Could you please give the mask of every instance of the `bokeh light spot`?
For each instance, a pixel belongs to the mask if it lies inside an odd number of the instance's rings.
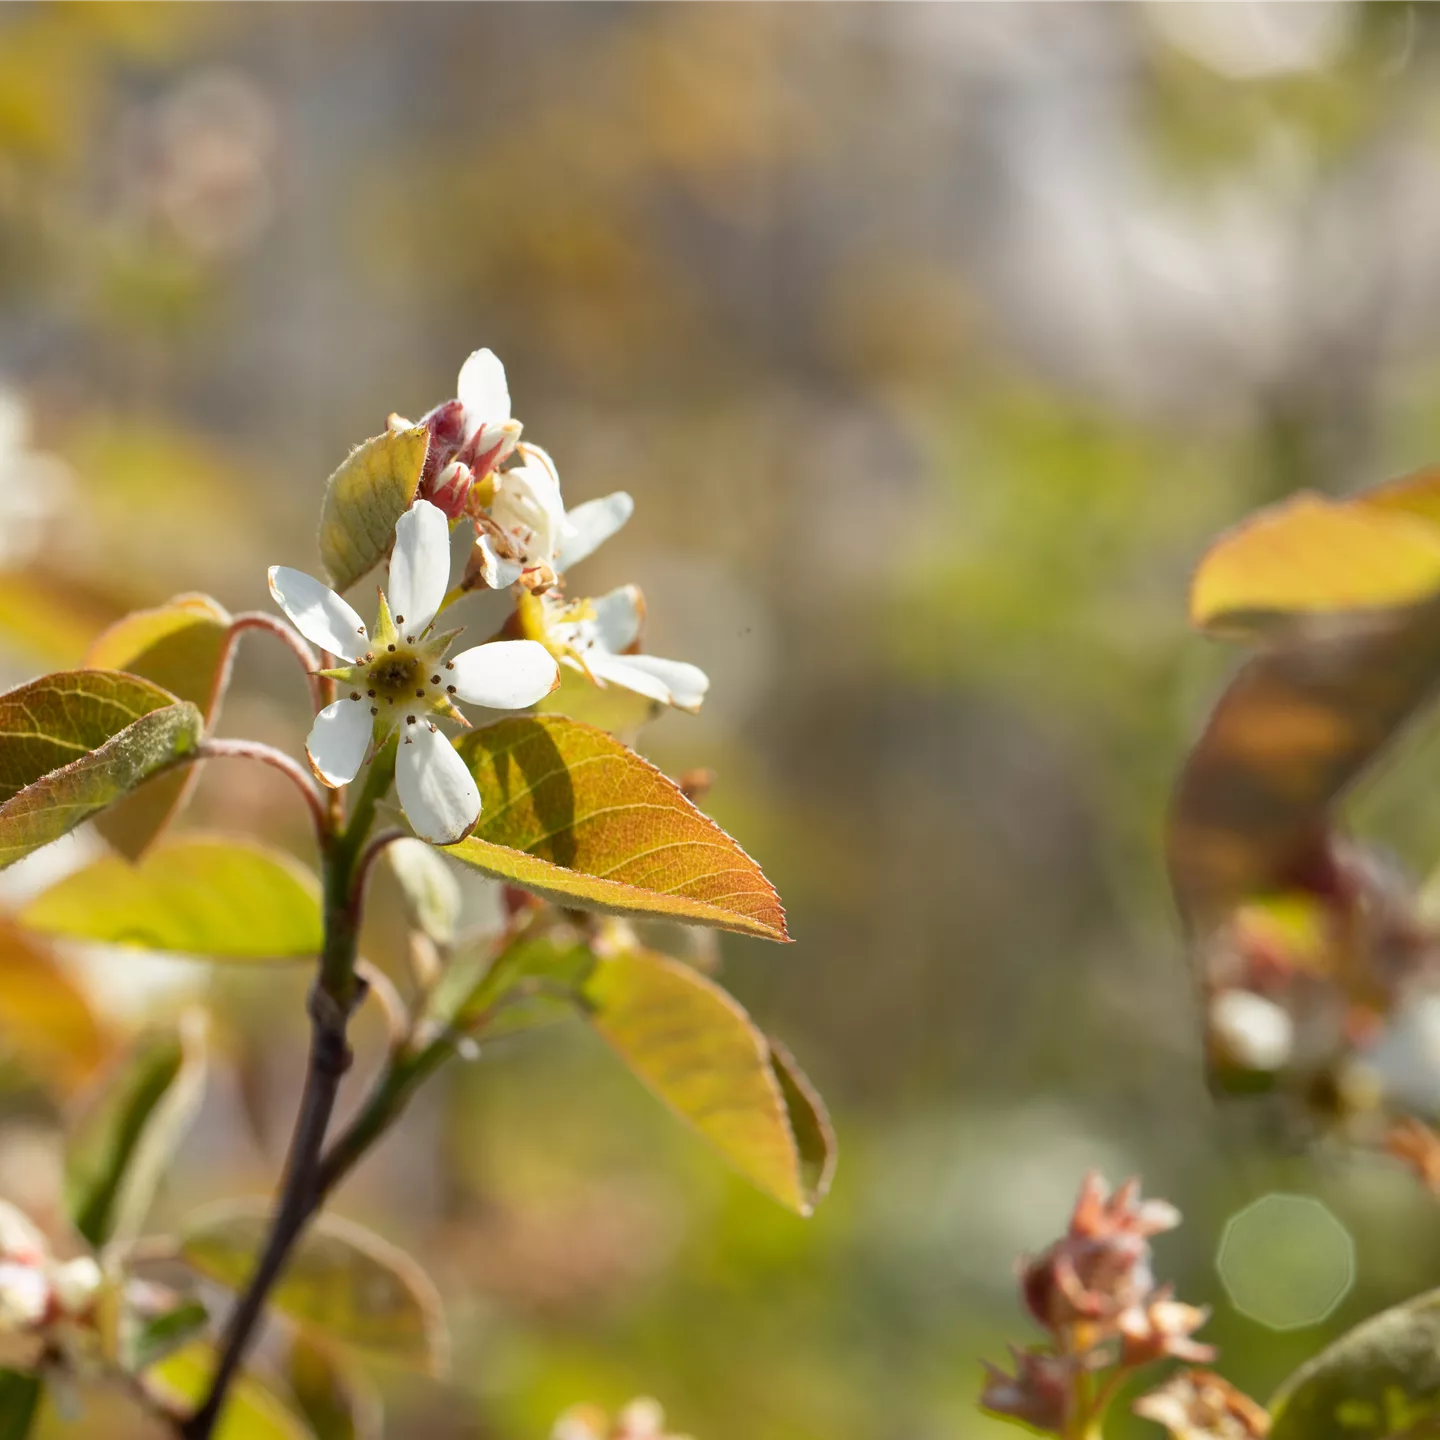
[[[1265,1195],[1235,1214],[1224,1228],[1217,1256],[1217,1269],[1233,1306],[1244,1315],[1278,1331],[1316,1324],[1330,1314],[1348,1292],[1354,1281],[1355,1257],[1353,1240],[1344,1225],[1319,1201],[1312,1197],[1277,1192]]]

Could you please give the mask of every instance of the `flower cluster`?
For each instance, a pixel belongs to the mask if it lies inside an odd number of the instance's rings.
[[[578,1407],[566,1412],[556,1423],[551,1433],[551,1440],[688,1440],[688,1437],[675,1435],[666,1430],[663,1410],[655,1400],[644,1398],[632,1401],[623,1408],[611,1423],[604,1413],[589,1406]]]
[[[987,1364],[987,1381],[979,1403],[988,1410],[1060,1436],[1087,1434],[1096,1404],[1088,1377],[1101,1369],[1120,1374],[1169,1356],[1202,1363],[1213,1358],[1214,1350],[1192,1338],[1208,1316],[1206,1311],[1175,1300],[1169,1287],[1156,1285],[1151,1265],[1150,1238],[1179,1224],[1180,1214],[1164,1200],[1142,1200],[1137,1182],[1129,1181],[1112,1194],[1093,1172],[1083,1182],[1066,1234],[1021,1267],[1020,1284],[1025,1307],[1047,1333],[1047,1344],[1012,1351],[1013,1374]]]
[[[77,1353],[84,1348],[83,1337],[89,1329],[102,1285],[102,1275],[96,1260],[86,1255],[62,1262],[54,1257],[46,1239],[20,1210],[0,1201],[0,1365],[31,1371],[48,1355]]]
[[[613,683],[659,703],[696,711],[709,687],[706,675],[694,666],[638,653],[644,606],[638,587],[625,586],[597,599],[568,600],[561,591],[563,573],[623,526],[634,506],[623,491],[566,511],[555,464],[543,450],[520,442],[503,367],[490,350],[479,350],[463,364],[456,396],[424,416],[428,447],[415,501],[396,526],[387,586],[381,592],[373,633],[344,598],[306,573],[276,565],[269,573],[271,595],[302,635],[344,664],[320,672],[338,684],[339,697],[319,711],[305,746],[315,776],[332,788],[350,783],[372,753],[396,736],[395,784],[402,808],[417,834],[434,844],[453,844],[475,828],[482,801],[471,773],[435,721],[441,718],[467,724],[456,701],[501,710],[532,706],[558,686],[561,663],[600,686]],[[450,527],[461,519],[473,526],[475,538],[460,589],[515,587],[518,609],[505,637],[450,654],[462,630],[435,631],[436,619],[454,596],[450,586]],[[410,422],[392,415],[392,428],[410,428]]]

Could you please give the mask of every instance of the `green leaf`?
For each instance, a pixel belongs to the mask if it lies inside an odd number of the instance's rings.
[[[0,921],[0,1047],[14,1054],[29,1069],[67,1091],[79,1086],[94,1074],[111,1053],[111,1041],[82,990],[74,983],[42,940],[26,936],[7,921]]]
[[[314,1440],[310,1432],[268,1388],[251,1375],[242,1375],[232,1386],[224,1410],[211,1440]],[[167,1357],[144,1374],[143,1387],[158,1402],[173,1412],[189,1415],[205,1398],[218,1360],[212,1347],[199,1341]]]
[[[327,1337],[429,1373],[439,1373],[446,1365],[447,1345],[440,1300],[432,1281],[411,1257],[366,1229],[333,1216],[322,1216],[304,1235],[271,1297],[271,1308]],[[182,1230],[180,1255],[198,1274],[237,1291],[247,1282],[270,1226],[270,1208],[261,1201],[234,1201],[212,1206],[188,1218]]]
[[[195,1340],[208,1323],[208,1313],[204,1304],[194,1300],[186,1300],[164,1313],[140,1322],[126,1344],[126,1367],[132,1374],[148,1369],[176,1351]]]
[[[789,939],[779,897],[756,863],[655,767],[603,731],[561,716],[516,717],[467,733],[455,746],[477,781],[484,806],[476,832],[446,852],[491,875],[508,880],[560,904],[621,914],[670,916],[775,940]]]
[[[384,852],[400,886],[409,923],[440,945],[447,945],[454,940],[461,912],[462,898],[459,883],[453,871],[431,846],[417,839],[402,839],[389,845]]]
[[[422,425],[396,432],[388,431],[357,446],[327,481],[319,538],[320,557],[331,582],[338,591],[348,589],[384,559],[392,545],[396,523],[412,503],[421,476],[428,447],[428,430]]]
[[[1273,1422],[1269,1440],[1372,1440],[1434,1432],[1440,1425],[1440,1291],[1432,1291],[1367,1319],[1299,1368],[1270,1403]]]
[[[206,1065],[202,1024],[199,1015],[188,1017],[180,1028],[140,1039],[119,1070],[72,1129],[66,1153],[65,1202],[75,1229],[95,1248],[132,1239],[142,1226],[165,1167],[197,1111],[203,1093]]]
[[[300,959],[317,954],[324,940],[319,885],[312,873],[288,855],[243,838],[188,834],[160,842],[135,866],[115,856],[103,857],[44,891],[23,908],[19,919],[28,928],[64,937],[228,960]]]
[[[204,725],[198,709],[150,683],[125,674],[83,670],[54,674],[0,695],[0,869],[59,837],[137,788],[145,779],[195,752]]]
[[[600,957],[582,988],[591,1024],[637,1075],[759,1189],[802,1215],[810,1214],[819,1195],[819,1184],[828,1180],[828,1163],[813,1132],[798,1139],[791,1118],[792,1106],[799,1104],[801,1131],[812,1132],[825,1124],[787,1061],[776,1065],[770,1044],[737,1002],[719,986],[688,967],[653,952],[633,950]]]
[[[215,720],[229,676],[232,617],[214,600],[202,594],[183,594],[156,609],[133,612],[99,635],[86,656],[86,667],[132,673],[157,684],[178,699],[195,704],[209,727]],[[199,775],[192,767],[155,777],[99,818],[97,825],[106,839],[128,858],[138,858],[182,807]]]
[[[26,1440],[39,1409],[43,1393],[43,1384],[37,1376],[0,1368],[0,1440]]]
[[[317,1440],[380,1440],[383,1430],[383,1413],[379,1396],[365,1377],[352,1365],[347,1365],[333,1348],[318,1342],[315,1338],[300,1331],[290,1347],[286,1378],[299,1410]]]

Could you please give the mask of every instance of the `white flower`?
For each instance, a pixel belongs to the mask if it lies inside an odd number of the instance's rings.
[[[458,700],[498,709],[517,709],[533,704],[558,685],[558,665],[543,645],[527,640],[496,642],[470,648],[448,660],[444,658],[459,631],[429,634],[448,589],[449,528],[443,513],[432,504],[418,499],[397,524],[387,590],[381,594],[374,637],[345,599],[308,575],[282,566],[270,568],[270,590],[277,603],[306,638],[350,663],[332,672],[346,693],[318,713],[305,746],[312,769],[325,784],[336,787],[352,781],[370,750],[399,728],[402,732],[396,763],[396,785],[402,807],[416,833],[435,844],[455,843],[474,827],[482,805],[472,775],[430,716],[437,713],[465,722],[452,702]]]
[[[537,592],[554,585],[560,574],[589,555],[628,521],[634,509],[630,494],[621,491],[584,503],[567,513],[563,502],[558,472],[552,458],[540,447],[522,443],[518,448],[523,463],[493,475],[493,494],[477,520],[479,531],[472,568],[489,588],[503,589],[519,581]]]
[[[436,406],[419,422],[430,431],[425,462],[416,495],[435,504],[452,520],[464,513],[474,483],[486,477],[511,455],[523,428],[511,415],[511,403],[503,365],[489,348],[474,351],[463,364],[457,380],[457,398]],[[391,431],[412,428],[412,422],[393,414],[387,422]]]
[[[638,587],[629,584],[603,596],[568,605],[550,594],[542,598],[547,641],[565,664],[604,685],[609,682],[670,706],[693,712],[700,708],[710,683],[704,671],[688,663],[631,652],[638,641],[644,615],[643,598]]]

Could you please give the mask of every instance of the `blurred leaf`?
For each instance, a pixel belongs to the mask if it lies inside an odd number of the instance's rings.
[[[206,1066],[204,1039],[198,1014],[177,1029],[142,1038],[126,1057],[122,1066],[71,1129],[66,1155],[65,1203],[75,1229],[96,1249],[133,1238],[143,1223],[165,1168],[198,1109],[203,1094]]]
[[[1219,700],[1181,772],[1169,816],[1167,846],[1171,881],[1181,913],[1202,932],[1220,922],[1240,903],[1277,892],[1312,888],[1329,873],[1329,810],[1431,692],[1440,673],[1440,605],[1439,601],[1405,609],[1293,620],[1240,669]]]
[[[1191,621],[1201,628],[1243,634],[1285,615],[1398,608],[1423,600],[1440,592],[1440,525],[1427,523],[1397,506],[1374,503],[1370,495],[1343,502],[1304,492],[1247,519],[1209,548],[1195,574],[1190,595]],[[1431,472],[1436,488],[1440,488],[1440,472]]]
[[[476,778],[485,806],[475,833],[446,852],[487,873],[516,883],[560,904],[630,915],[667,915],[775,940],[789,939],[777,893],[752,859],[655,767],[603,731],[560,716],[529,716],[505,720],[465,734],[455,746]]]
[[[296,1335],[289,1352],[287,1370],[288,1384],[300,1411],[317,1440],[380,1440],[383,1429],[383,1414],[380,1401],[372,1385],[352,1366],[347,1366],[334,1351],[302,1332]]]
[[[244,838],[194,834],[164,840],[133,866],[118,857],[106,856],[64,878],[29,902],[20,913],[21,924],[63,937],[227,960],[299,959],[317,954],[323,941],[319,883],[312,873],[289,855]]]
[[[48,575],[23,572],[0,572],[0,634],[7,648],[44,666],[80,664],[96,628],[96,617],[83,602],[78,604],[69,587]]]
[[[417,839],[403,839],[388,845],[385,854],[400,886],[410,924],[421,930],[439,945],[449,944],[454,938],[460,915],[462,898],[458,880],[444,859],[429,845]]]
[[[334,588],[342,591],[353,585],[384,559],[392,545],[396,523],[413,501],[428,449],[428,432],[423,425],[397,432],[386,431],[355,448],[328,480],[318,540],[322,562]]]
[[[86,667],[131,672],[160,686],[179,699],[196,705],[208,728],[215,720],[229,675],[231,616],[212,598],[199,594],[178,595],[159,608],[131,613],[98,636],[85,658]],[[192,766],[153,779],[98,819],[97,828],[121,853],[133,859],[140,856],[182,806],[199,775]]]
[[[447,967],[427,998],[426,1019],[431,1027],[465,1033],[482,1032],[488,1039],[574,1014],[584,983],[595,963],[594,952],[569,929],[512,942],[495,954],[480,953],[458,955]]]
[[[86,998],[43,943],[25,936],[8,922],[0,921],[0,1040],[45,1078],[53,1078],[63,1089],[72,1089],[94,1074],[110,1052],[110,1041]]]
[[[1274,1420],[1269,1440],[1369,1440],[1433,1433],[1440,1424],[1440,1291],[1432,1291],[1367,1319],[1301,1366],[1283,1385],[1269,1406]]]
[[[560,686],[540,700],[535,707],[538,712],[559,714],[597,727],[624,739],[634,736],[646,724],[665,712],[668,706],[614,683],[600,687],[584,675],[563,664],[560,668]]]
[[[794,1078],[782,1082],[768,1042],[729,993],[692,969],[653,952],[634,950],[600,957],[582,989],[592,1024],[634,1072],[758,1188],[802,1215],[808,1215],[819,1196],[810,1179],[823,1180],[827,1162],[819,1157],[823,1145],[812,1132],[800,1143],[792,1126],[786,1085],[801,1108],[803,1128],[810,1130],[821,1123]]]
[[[43,1389],[41,1380],[36,1376],[9,1370],[0,1370],[0,1440],[26,1440],[39,1410]]]
[[[768,1042],[772,1067],[779,1085],[799,1157],[802,1187],[812,1208],[825,1198],[832,1182],[837,1160],[837,1141],[824,1101],[787,1048],[771,1037]]]
[[[134,1374],[147,1369],[195,1339],[208,1323],[208,1311],[200,1301],[189,1300],[162,1314],[141,1322],[127,1344],[126,1368]]]
[[[323,1216],[304,1235],[270,1299],[271,1308],[336,1340],[434,1374],[443,1370],[448,1359],[441,1302],[432,1281],[411,1257],[362,1227],[332,1216]],[[263,1201],[239,1201],[217,1204],[188,1218],[182,1230],[180,1256],[199,1274],[236,1291],[246,1284],[269,1229],[270,1209]]]
[[[118,673],[82,670],[54,674],[0,695],[0,869],[56,838],[128,793],[153,774],[196,750],[203,724],[199,711],[146,681]]]
[[[268,1388],[251,1375],[242,1375],[232,1386],[225,1409],[213,1433],[213,1440],[314,1440],[310,1432]],[[216,1354],[211,1346],[196,1342],[161,1361],[143,1375],[143,1386],[159,1403],[187,1415],[205,1398],[216,1364]]]

